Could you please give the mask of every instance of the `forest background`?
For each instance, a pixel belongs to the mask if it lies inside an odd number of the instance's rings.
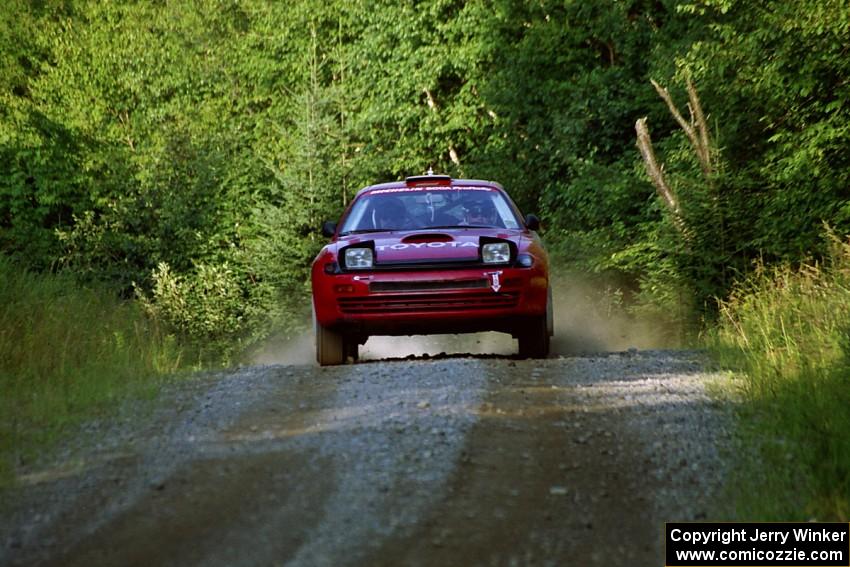
[[[734,329],[742,323],[728,310],[769,266],[829,262],[850,226],[850,8],[846,0],[433,0],[421,1],[203,0],[169,1],[5,0],[0,11],[0,230],[5,360],[47,360],[34,344],[69,342],[66,330],[50,340],[27,334],[58,313],[72,320],[86,309],[134,311],[116,318],[135,323],[89,340],[107,350],[141,335],[156,337],[145,356],[154,372],[232,361],[270,335],[297,332],[309,318],[309,263],[322,244],[320,221],[337,216],[360,187],[432,169],[455,176],[498,180],[525,211],[541,215],[546,239],[557,262],[616,284],[634,306],[666,314],[671,324],[704,332],[726,316]],[[635,123],[644,116],[672,205],[649,176],[636,143]],[[705,116],[701,153],[661,96],[666,88],[685,125],[699,125],[687,84],[691,84]],[[10,363],[2,369],[7,390],[23,388],[33,403],[31,378]],[[73,347],[38,372],[74,374]],[[73,289],[84,295],[77,306],[56,308]],[[846,354],[846,326],[842,321],[835,349]],[[42,315],[9,306],[44,306]],[[104,293],[116,299],[112,308],[102,306]]]
[[[846,1],[573,1],[282,2],[252,1],[126,2],[10,0],[4,4],[0,26],[0,250],[33,270],[68,270],[84,278],[107,282],[126,298],[143,293],[170,326],[218,351],[294,327],[304,319],[309,262],[323,242],[318,230],[323,219],[336,217],[359,187],[433,169],[457,176],[500,180],[526,211],[541,214],[554,253],[592,272],[613,274],[642,301],[679,314],[683,300],[695,309],[687,315],[705,315],[755,261],[799,260],[825,252],[824,223],[841,235],[850,231],[850,10]],[[686,117],[685,78],[694,83],[707,116],[715,168],[707,180],[688,139],[650,83],[652,78],[668,89]],[[635,145],[635,121],[645,115],[669,184],[677,194],[688,236],[679,233],[649,180]]]

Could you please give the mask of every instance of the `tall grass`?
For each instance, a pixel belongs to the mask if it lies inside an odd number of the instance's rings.
[[[784,520],[817,518],[847,521],[850,516],[850,244],[835,241],[830,259],[822,264],[759,270],[747,283],[738,287],[729,300],[722,304],[720,326],[709,339],[712,350],[724,366],[737,372],[742,404],[741,421],[743,428],[737,498],[743,519]]]
[[[32,273],[18,268],[9,260],[0,255],[0,486],[12,480],[14,468],[27,462],[44,446],[54,441],[72,424],[106,411],[127,394],[142,392],[156,383],[156,378],[176,371],[184,364],[183,351],[172,336],[168,335],[133,302],[120,300],[108,289],[82,286],[69,276]]]

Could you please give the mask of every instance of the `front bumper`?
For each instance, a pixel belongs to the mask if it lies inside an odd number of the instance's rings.
[[[375,334],[400,335],[489,331],[514,332],[527,318],[546,314],[548,277],[542,268],[480,267],[449,270],[327,274],[314,265],[312,282],[314,305],[317,321],[324,326],[363,336]]]

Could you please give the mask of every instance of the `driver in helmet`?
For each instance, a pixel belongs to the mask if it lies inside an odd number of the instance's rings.
[[[409,224],[409,218],[404,204],[398,199],[393,197],[388,197],[376,203],[374,211],[375,218],[374,223],[376,228],[391,230],[397,230],[407,228]]]
[[[481,197],[473,200],[465,205],[466,219],[466,224],[474,226],[497,226],[497,212],[491,199],[485,197]]]

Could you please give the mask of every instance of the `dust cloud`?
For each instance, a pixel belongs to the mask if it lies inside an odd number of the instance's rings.
[[[248,358],[248,362],[252,365],[269,365],[274,364],[297,365],[305,365],[312,364],[316,362],[313,333],[311,329],[291,338],[276,337],[268,340]]]
[[[553,293],[555,324],[555,335],[552,340],[551,355],[556,356],[571,356],[584,354],[626,350],[632,348],[645,349],[675,346],[677,333],[671,331],[670,323],[657,316],[631,314],[625,303],[622,293],[614,286],[584,280],[579,276],[561,276],[553,279]],[[360,359],[364,361],[396,358],[467,354],[480,355],[511,356],[517,354],[517,341],[507,334],[491,332],[453,335],[405,336],[374,336],[360,347]],[[250,364],[282,364],[297,365],[316,364],[312,329],[293,338],[269,340],[248,359]]]
[[[577,275],[558,276],[552,278],[555,325],[555,334],[552,340],[552,354],[565,356],[614,351],[622,351],[633,348],[642,349],[663,348],[676,346],[679,334],[670,323],[658,314],[634,314],[630,309],[621,289],[614,285],[599,281],[590,281]]]
[[[508,334],[491,332],[454,335],[440,335],[389,337],[371,337],[361,349],[361,360],[375,360],[389,358],[400,358],[412,355],[417,356],[431,356],[460,354],[509,356],[516,353],[516,341]]]
[[[495,332],[457,335],[401,336],[376,336],[369,338],[366,344],[360,347],[360,360],[368,361],[397,358],[461,354],[508,356],[516,354],[516,341],[510,335]],[[315,352],[313,332],[308,331],[290,339],[273,339],[266,342],[247,359],[250,365],[269,365],[273,364],[304,365],[315,363]]]

